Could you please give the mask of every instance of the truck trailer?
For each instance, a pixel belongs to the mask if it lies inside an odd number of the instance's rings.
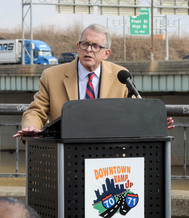
[[[8,39],[6,40],[0,40],[0,64],[21,64],[22,60],[22,40],[18,39]],[[33,40],[33,45],[32,43],[33,51],[33,64],[44,64],[42,65],[51,64],[58,64],[58,62],[57,58],[53,57],[52,51],[50,47],[44,42],[39,40]],[[31,40],[24,40],[25,54],[25,59],[24,57],[25,64],[31,64],[30,52],[31,44]]]

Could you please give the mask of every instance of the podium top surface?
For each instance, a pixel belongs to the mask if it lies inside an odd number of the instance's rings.
[[[161,100],[147,99],[131,99],[103,99],[81,100],[77,100],[66,102],[63,106],[62,110],[61,125],[61,139],[89,139],[112,138],[132,138],[141,137],[139,138],[148,137],[165,137],[168,135],[167,124],[167,118],[166,109],[164,104]]]

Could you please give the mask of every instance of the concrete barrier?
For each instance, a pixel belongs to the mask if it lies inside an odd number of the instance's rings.
[[[117,62],[113,62],[115,63],[125,67],[133,74],[147,74],[145,75],[152,74],[189,74],[189,60],[185,60],[158,61],[133,61]],[[14,75],[21,76],[28,76],[41,75],[42,71],[47,68],[48,68],[54,65],[0,65],[0,76],[11,75],[16,76]]]
[[[189,190],[172,190],[171,195],[172,212],[172,217],[189,217]]]
[[[135,62],[137,61],[115,62],[118,64],[125,67],[133,74],[148,74],[152,75],[157,74],[159,75],[164,74],[188,74],[189,72],[189,60],[176,60],[172,61],[141,61]]]
[[[1,186],[0,189],[0,196],[3,197],[12,197],[20,200],[24,202],[26,201],[26,191],[25,187],[9,187]]]

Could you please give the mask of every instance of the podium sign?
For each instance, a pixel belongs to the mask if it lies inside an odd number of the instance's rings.
[[[138,158],[115,158],[89,159],[85,159],[85,217],[95,218],[100,217],[107,217],[118,218],[124,215],[128,218],[133,218],[137,217],[144,218],[144,157]]]

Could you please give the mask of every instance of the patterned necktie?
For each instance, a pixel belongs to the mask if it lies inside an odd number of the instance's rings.
[[[95,97],[94,88],[92,82],[92,80],[95,74],[94,72],[88,74],[89,79],[87,84],[86,95],[86,99],[94,99]]]

